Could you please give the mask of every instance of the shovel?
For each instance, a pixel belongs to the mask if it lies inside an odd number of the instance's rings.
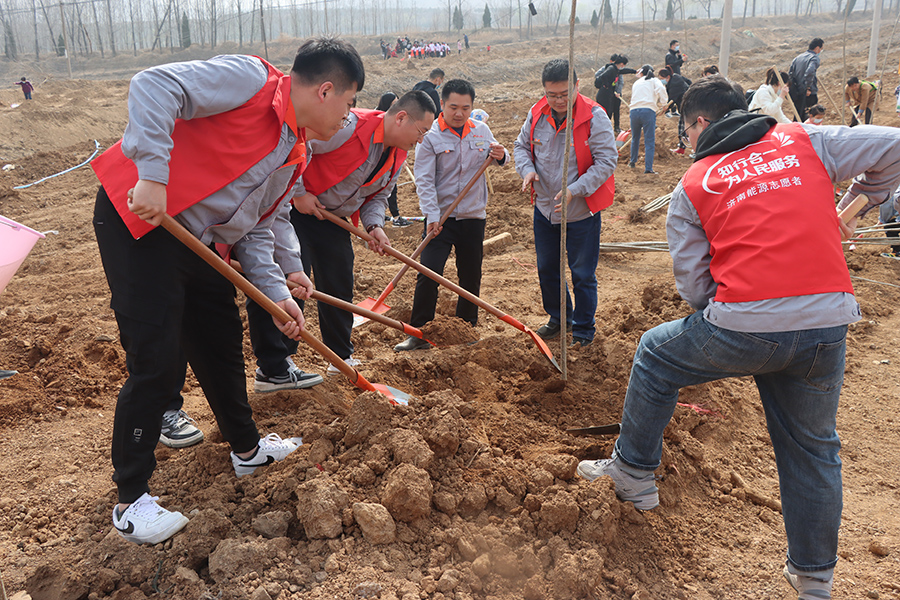
[[[363,316],[367,319],[375,321],[396,329],[406,334],[423,340],[435,347],[438,346],[425,338],[421,330],[401,321],[390,318],[345,301],[325,293],[318,290],[312,290],[311,298],[331,305],[354,314]],[[231,266],[239,272],[243,272],[239,262],[231,260]],[[290,289],[296,289],[300,285],[291,280],[285,280]]]
[[[592,435],[596,436],[607,435],[614,435],[620,433],[621,427],[620,423],[614,423],[614,424],[567,429],[566,433],[574,435]]]
[[[390,246],[386,246],[383,251],[442,285],[472,303],[482,308],[508,324],[529,335],[543,354],[557,370],[562,371],[546,343],[529,328],[511,316],[507,314],[466,290],[455,284]],[[328,211],[320,211],[325,218],[345,230],[367,242],[374,241],[371,235],[355,227]]]
[[[170,216],[165,214],[162,221],[162,226],[253,300],[282,323],[293,320],[290,315],[269,298],[238,272]],[[408,404],[411,395],[383,384],[372,384],[357,371],[348,365],[335,353],[322,342],[301,327],[300,334],[303,340],[321,354],[357,387],[365,391],[376,391],[384,395],[394,404]]]
[[[376,299],[369,298],[359,303],[359,307],[379,313],[385,312],[390,308],[384,301],[410,267],[405,264]],[[477,172],[450,205],[441,217],[438,223],[441,227],[485,171],[493,160],[489,155]],[[436,236],[430,231],[410,256],[413,260],[417,259],[427,245]],[[368,320],[363,318],[354,319],[353,327],[363,324]]]

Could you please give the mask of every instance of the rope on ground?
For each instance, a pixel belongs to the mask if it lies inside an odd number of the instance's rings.
[[[851,275],[851,279],[856,279],[861,281],[883,285],[891,287],[900,288],[900,285],[893,284],[889,283],[865,278]]]
[[[70,168],[63,171],[43,178],[37,181],[27,184],[13,187],[13,189],[25,189],[51,179],[88,165],[99,152],[100,150],[100,146],[98,141],[94,139],[95,146],[95,150],[88,159],[76,166]]]

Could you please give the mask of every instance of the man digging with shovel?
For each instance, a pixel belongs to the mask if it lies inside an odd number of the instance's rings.
[[[834,577],[842,506],[840,443],[836,430],[836,414],[843,381],[847,326],[860,317],[840,239],[855,229],[854,208],[841,220],[835,212],[833,184],[856,176],[839,208],[870,197],[868,208],[888,200],[900,177],[900,133],[895,128],[871,127],[866,130],[776,122],[773,117],[749,113],[742,88],[717,74],[694,83],[685,94],[682,108],[696,160],[673,192],[666,225],[677,290],[697,312],[684,319],[662,324],[644,333],[637,348],[624,403],[621,431],[610,459],[580,462],[576,471],[588,480],[611,476],[619,498],[644,511],[658,507],[660,501],[653,471],[661,465],[664,429],[672,418],[681,388],[730,377],[754,376],[775,455],[788,548],[784,575],[802,600],[829,600]]]
[[[311,146],[314,157],[295,189],[290,219],[304,255],[304,269],[315,278],[317,290],[352,303],[354,283],[353,273],[354,253],[349,233],[324,219],[320,214],[326,210],[341,218],[352,217],[356,212],[366,230],[374,239],[369,248],[383,255],[383,246],[389,246],[390,242],[383,230],[387,200],[400,172],[408,151],[422,140],[435,118],[436,109],[430,97],[424,91],[411,91],[404,95],[385,112],[353,108],[346,124],[329,142],[313,141]],[[322,341],[348,365],[354,368],[361,363],[352,356],[354,348],[351,340],[353,313],[319,302],[318,313]],[[296,350],[296,344],[283,338],[268,317],[255,316],[248,311],[251,334],[255,354],[281,352],[286,358]],[[332,364],[328,369],[329,374],[340,373]]]
[[[272,223],[287,220],[289,194],[306,164],[306,127],[315,128],[316,135],[326,139],[338,132],[365,77],[359,53],[345,42],[322,38],[306,42],[298,51],[291,73],[287,76],[257,57],[232,55],[149,68],[132,78],[129,94],[129,122],[122,140],[91,164],[101,182],[94,213],[94,227],[130,376],[118,396],[112,440],[112,458],[119,503],[113,508],[112,523],[121,536],[132,542],[154,544],[168,539],[187,524],[186,516],[161,508],[149,491],[164,410],[183,385],[185,360],[190,363],[213,412],[223,439],[230,445],[233,468],[238,478],[286,457],[303,443],[300,438],[281,439],[276,433],[260,438],[248,401],[242,345],[243,330],[232,285],[184,244],[158,225],[171,214],[205,246],[214,246],[223,254],[238,257],[247,276],[293,319],[278,326],[284,335],[298,340],[305,322],[287,287],[287,279],[300,285],[294,293],[306,298],[313,286],[303,271],[297,237],[279,236]]]
[[[459,285],[475,295],[479,295],[482,270],[483,246],[488,191],[484,173],[441,226],[441,218],[470,179],[477,173],[488,155],[502,165],[508,160],[508,152],[496,141],[486,123],[470,119],[475,97],[474,87],[467,80],[455,79],[444,84],[441,95],[443,110],[416,151],[415,172],[421,212],[426,218],[424,237],[432,234],[433,238],[421,254],[421,264],[442,275],[451,250],[455,248]],[[420,273],[417,278],[410,324],[419,328],[433,319],[438,295],[438,283]],[[457,300],[456,316],[475,326],[478,318],[478,307],[462,297]],[[431,347],[428,341],[410,335],[407,339],[394,347],[397,352]]]

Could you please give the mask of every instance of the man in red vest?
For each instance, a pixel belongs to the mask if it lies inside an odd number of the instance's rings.
[[[614,193],[613,173],[617,164],[617,154],[612,126],[603,108],[578,92],[577,78],[574,90],[568,90],[568,60],[556,59],[546,64],[541,75],[545,97],[531,108],[514,146],[516,171],[523,177],[523,191],[531,190],[534,207],[533,225],[538,272],[544,309],[550,320],[536,331],[546,340],[557,338],[561,329],[560,288],[560,215],[567,107],[573,103],[573,146],[570,156],[567,183],[567,255],[573,283],[574,309],[568,291],[566,298],[566,329],[573,332],[573,345],[588,346],[594,338],[597,298],[596,270],[599,257],[599,241],[601,226],[601,210],[611,205]]]
[[[835,212],[833,184],[856,176],[842,205],[863,192],[871,199],[868,209],[888,199],[900,179],[900,133],[895,128],[873,127],[868,129],[776,123],[773,118],[748,112],[742,88],[717,74],[694,83],[684,95],[682,107],[695,161],[673,193],[667,219],[667,232],[678,292],[697,312],[684,319],[663,324],[645,332],[637,348],[624,404],[621,431],[611,459],[580,462],[577,473],[591,481],[605,474],[614,480],[618,497],[646,511],[660,504],[653,471],[661,465],[663,433],[675,410],[680,388],[731,377],[754,376],[763,406],[778,469],[783,517],[789,546],[783,574],[803,599],[830,599],[842,506],[840,443],[834,424],[843,379],[847,325],[860,318],[840,240],[855,224],[843,225]]]
[[[306,127],[325,140],[339,131],[357,91],[364,85],[364,68],[358,53],[346,43],[328,38],[308,41],[298,51],[291,73],[286,75],[257,57],[232,55],[150,68],[132,78],[129,93],[129,122],[122,140],[91,164],[101,182],[94,213],[94,226],[130,375],[119,393],[113,433],[112,458],[119,502],[113,510],[113,526],[130,542],[156,544],[172,536],[188,522],[184,515],[159,507],[147,484],[157,464],[154,456],[164,411],[183,386],[186,361],[190,364],[214,413],[223,439],[230,444],[232,463],[238,478],[286,456],[300,446],[300,438],[260,437],[247,398],[241,322],[232,285],[167,231],[157,227],[167,212],[202,241],[238,258],[248,278],[295,319],[279,327],[284,334],[297,340],[304,320],[286,285],[286,278],[300,284],[296,295],[307,297],[313,286],[304,272],[297,239],[278,234],[275,221],[287,223],[290,191],[306,164]]]
[[[353,273],[354,253],[350,233],[321,217],[321,212],[327,210],[344,219],[358,214],[361,225],[378,241],[369,248],[381,255],[390,242],[383,230],[387,201],[407,155],[422,139],[434,121],[436,109],[428,94],[423,91],[411,91],[404,95],[385,112],[353,108],[347,126],[328,141],[314,141],[310,143],[313,156],[301,182],[294,188],[293,209],[290,214],[291,224],[302,249],[305,273],[313,275],[317,290],[352,303],[354,284]],[[351,339],[353,314],[319,302],[317,310],[322,341],[350,366],[357,367],[361,363],[352,356],[354,349]],[[261,317],[250,317],[250,330],[255,353],[286,357],[296,351],[296,343],[279,334],[271,324],[271,319]],[[328,369],[329,374],[339,373],[332,364]]]

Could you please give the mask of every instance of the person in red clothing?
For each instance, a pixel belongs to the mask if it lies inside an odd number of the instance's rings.
[[[14,83],[21,86],[25,99],[26,100],[32,100],[32,92],[34,88],[32,84],[25,78],[27,77],[22,77],[20,81]]]
[[[283,334],[297,340],[304,320],[287,287],[286,278],[298,284],[297,296],[308,297],[313,285],[303,271],[298,240],[279,235],[278,222],[288,223],[289,194],[306,164],[306,127],[325,140],[338,132],[364,79],[363,63],[353,46],[338,40],[323,38],[307,41],[300,48],[288,75],[255,56],[233,55],[156,66],[137,74],[130,83],[128,103],[129,122],[122,140],[91,163],[102,185],[97,195],[93,224],[126,359],[128,378],[118,395],[112,438],[112,459],[119,500],[112,512],[112,523],[121,536],[132,542],[155,544],[170,538],[187,524],[185,515],[161,507],[149,491],[164,411],[183,386],[186,363],[190,364],[214,414],[223,440],[229,444],[235,476],[242,477],[285,457],[300,446],[300,438],[282,439],[275,433],[260,437],[247,396],[241,321],[232,284],[167,231],[157,227],[168,213],[202,241],[239,260],[249,280],[292,316],[291,322],[278,325]]]
[[[731,377],[752,376],[756,382],[775,454],[788,548],[784,574],[801,599],[831,599],[842,505],[840,442],[835,429],[837,407],[843,380],[847,326],[861,318],[841,245],[842,235],[850,235],[855,223],[844,225],[836,215],[832,184],[855,177],[841,206],[863,191],[871,200],[866,210],[888,199],[900,178],[900,133],[895,128],[872,127],[860,133],[858,128],[776,123],[771,116],[749,113],[742,88],[717,74],[694,83],[684,95],[682,107],[696,159],[673,193],[667,219],[667,231],[677,289],[697,312],[686,318],[660,325],[644,333],[636,351],[624,403],[620,434],[610,459],[582,461],[576,471],[590,481],[605,475],[613,479],[618,497],[645,511],[660,505],[653,471],[660,466],[664,429],[674,414],[680,388]]]

